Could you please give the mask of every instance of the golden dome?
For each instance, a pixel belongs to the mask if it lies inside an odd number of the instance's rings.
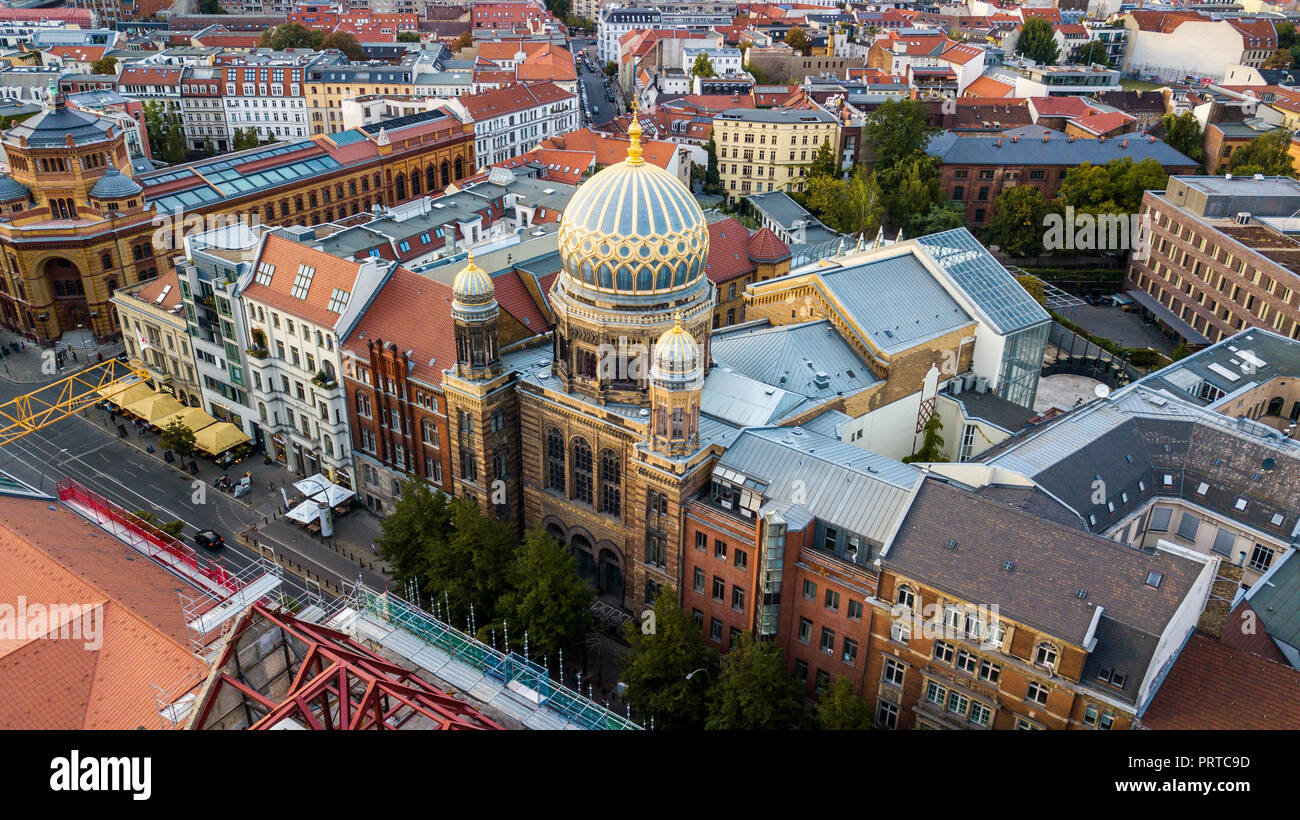
[[[496,307],[494,285],[490,275],[476,265],[471,251],[468,257],[467,264],[456,276],[453,281],[453,315],[461,314],[466,318],[474,318],[479,314],[491,313]]]
[[[676,314],[674,326],[661,335],[654,347],[650,375],[651,380],[670,387],[689,388],[699,387],[703,377],[701,363],[700,348],[696,341],[681,325],[681,311]]]
[[[672,174],[644,160],[639,123],[634,107],[626,160],[604,169],[578,188],[561,218],[558,240],[565,275],[580,289],[619,294],[645,294],[673,292],[703,278],[710,239],[703,214],[690,191]]]

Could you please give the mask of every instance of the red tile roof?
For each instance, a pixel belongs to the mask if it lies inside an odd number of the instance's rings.
[[[1287,659],[1274,641],[1260,625],[1262,623],[1249,602],[1243,599],[1229,616],[1224,634],[1220,641],[1229,646],[1279,663],[1288,664]],[[1245,625],[1252,618],[1256,628],[1248,631],[1244,628],[1233,628],[1234,625]]]
[[[392,274],[375,296],[362,318],[343,344],[344,348],[363,357],[367,356],[367,343],[376,340],[394,343],[401,352],[411,351],[411,377],[434,386],[441,385],[442,371],[455,363],[454,325],[451,316],[452,291],[449,286],[399,267]]]
[[[1300,710],[1295,707],[1300,698],[1300,670],[1233,647],[1204,634],[1195,633],[1190,638],[1160,686],[1140,722],[1149,729],[1170,730],[1300,729]]]
[[[1122,112],[1115,111],[1091,114],[1075,119],[1074,124],[1078,127],[1098,136],[1107,136],[1137,119]]]
[[[748,246],[748,257],[755,262],[774,262],[783,260],[791,257],[790,248],[772,231],[766,227],[761,229],[750,238]]]
[[[755,268],[748,254],[750,235],[748,229],[735,219],[730,218],[708,224],[710,240],[709,250],[706,266],[706,274],[713,283],[721,283],[742,275],[753,272]]]
[[[566,98],[571,98],[573,94],[550,82],[533,84],[513,84],[500,88],[469,95],[459,98],[476,122],[481,121],[534,108]]]
[[[279,236],[268,235],[254,267],[256,271],[264,261],[275,267],[268,287],[255,279],[242,291],[246,298],[265,304],[323,327],[334,327],[341,314],[328,309],[335,288],[348,291],[351,300],[361,267],[360,263],[343,259]],[[304,264],[316,268],[305,298],[301,299],[291,294],[299,267]]]
[[[522,281],[518,272],[510,269],[493,276],[495,294],[500,308],[509,314],[535,333],[547,332],[551,327],[549,319],[533,299]]]

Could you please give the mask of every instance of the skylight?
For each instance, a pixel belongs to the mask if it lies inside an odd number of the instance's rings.
[[[332,292],[330,300],[326,309],[336,313],[342,313],[347,306],[350,296],[350,292],[345,290],[335,288]]]
[[[296,298],[305,300],[315,272],[315,268],[304,263],[299,266],[291,292],[291,296]]]
[[[275,265],[262,261],[257,268],[255,278],[256,282],[264,286],[269,286],[275,269]]]

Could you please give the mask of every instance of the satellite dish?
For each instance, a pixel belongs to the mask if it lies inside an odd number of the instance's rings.
[[[1100,398],[1104,398],[1108,397],[1111,391],[1107,385],[1103,384],[1099,384],[1095,386],[1094,391],[1095,395]]]

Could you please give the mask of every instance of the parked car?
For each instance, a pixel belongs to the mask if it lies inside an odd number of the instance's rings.
[[[218,549],[224,546],[224,539],[221,535],[210,529],[205,529],[197,532],[194,537],[195,543],[200,546],[210,549]]]

